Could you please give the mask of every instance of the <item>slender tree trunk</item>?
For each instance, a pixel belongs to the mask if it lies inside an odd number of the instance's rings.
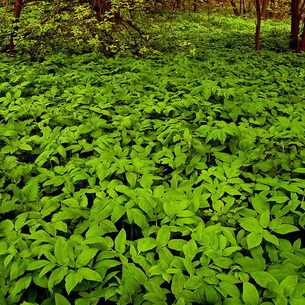
[[[291,39],[290,48],[295,51],[297,51],[298,50],[299,38],[300,17],[299,10],[300,0],[292,0],[291,5]]]
[[[269,0],[263,0],[262,9],[261,13],[263,18],[266,19],[268,18],[268,10]]]
[[[12,55],[14,51],[15,46],[14,42],[14,38],[20,26],[16,25],[19,21],[22,8],[23,0],[16,0],[15,2],[13,15],[14,19],[13,24],[14,22],[14,24],[10,37],[10,41],[8,46],[3,48],[3,50],[9,50],[10,55]]]
[[[241,12],[244,16],[246,13],[246,11],[245,0],[242,0],[242,12]]]
[[[230,0],[231,5],[233,9],[233,11],[236,16],[240,16],[240,13],[238,9],[234,0]]]
[[[304,52],[305,50],[305,19],[304,22],[304,27],[302,32],[301,39],[299,46],[299,52]]]
[[[197,0],[194,0],[193,5],[193,12],[195,12],[195,14],[198,10],[198,5]]]
[[[92,7],[93,9],[96,13],[96,20],[97,18],[98,22],[101,22],[106,19],[111,22],[118,23],[122,19],[119,12],[112,12],[112,3],[106,0],[94,0],[93,3]],[[112,13],[114,15],[110,17],[106,16],[107,12],[108,13]]]
[[[256,24],[255,41],[255,49],[257,52],[260,48],[260,39],[261,21],[261,13],[260,0],[255,0],[256,14],[257,19]]]

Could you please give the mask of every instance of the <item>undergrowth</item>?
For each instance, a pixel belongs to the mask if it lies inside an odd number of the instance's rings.
[[[82,305],[99,304],[154,304],[295,305],[304,304],[305,284],[304,275],[305,253],[304,227],[305,223],[304,188],[305,100],[304,71],[305,61],[303,56],[265,51],[258,53],[224,49],[222,39],[215,38],[214,44],[199,51],[195,40],[182,47],[186,50],[177,54],[147,53],[144,59],[124,55],[108,58],[93,53],[79,56],[59,54],[47,57],[42,63],[3,57],[0,71],[0,304]],[[179,32],[184,33],[181,42],[192,32],[207,30],[181,21]],[[213,35],[223,28],[214,26]],[[190,52],[192,45],[197,50]]]

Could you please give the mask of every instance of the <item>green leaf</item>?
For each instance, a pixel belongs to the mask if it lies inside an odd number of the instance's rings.
[[[59,264],[63,266],[68,266],[69,262],[68,246],[65,238],[60,236],[59,236],[56,241],[54,249],[54,253],[58,263]]]
[[[115,223],[125,214],[126,210],[126,208],[122,206],[118,205],[116,206],[115,206],[112,212],[111,216],[111,220],[114,224]]]
[[[199,288],[203,283],[204,282],[202,278],[203,277],[197,276],[190,276],[190,277],[186,282],[184,285],[185,290],[186,289],[195,290]]]
[[[40,271],[39,276],[40,277],[41,277],[46,274],[54,268],[55,268],[56,265],[54,263],[50,263],[47,265]]]
[[[54,269],[51,274],[48,281],[48,288],[51,292],[53,288],[53,287],[61,282],[66,275],[68,270],[68,268],[66,267],[60,267],[55,269]]]
[[[294,193],[294,192],[302,195],[304,192],[303,190],[298,187],[299,186],[293,183],[289,184],[285,183],[281,183],[281,187],[289,191]]]
[[[223,305],[244,305],[244,301],[243,303],[240,299],[236,298],[226,298],[228,299],[224,300]]]
[[[224,144],[226,140],[226,133],[222,130],[220,130],[217,135],[218,138],[222,145],[223,144]]]
[[[138,240],[137,243],[138,252],[143,252],[148,251],[156,247],[157,245],[157,243],[155,239],[151,237],[146,237],[148,238],[143,238]]]
[[[256,271],[251,273],[250,273],[253,278],[256,282],[257,284],[264,288],[269,288],[270,283],[271,284],[274,284],[279,286],[279,285],[276,279],[269,273],[265,271]]]
[[[163,185],[161,185],[157,186],[154,190],[153,195],[158,198],[161,198],[162,197],[164,193],[164,189]]]
[[[130,264],[128,264],[127,267],[128,270],[132,276],[136,279],[138,283],[143,284],[147,281],[147,277],[143,271],[139,268],[134,265]]]
[[[126,178],[130,186],[130,188],[134,188],[136,184],[137,178],[137,174],[135,173],[127,172],[126,174]]]
[[[57,150],[57,151],[63,158],[67,158],[65,157],[67,156],[65,148],[61,145],[58,145]]]
[[[149,227],[149,225],[146,218],[141,210],[134,208],[130,209],[127,209],[127,215],[128,219],[130,222],[135,221],[133,222],[139,226],[139,227],[143,229],[147,227]]]
[[[152,186],[153,182],[152,177],[151,179],[150,175],[143,175],[140,179],[139,181],[141,186],[145,189],[149,189]]]
[[[268,211],[266,211],[262,213],[260,217],[259,223],[263,228],[267,228],[269,224],[270,220],[270,212]]]
[[[219,300],[219,296],[216,289],[213,286],[207,285],[202,289],[204,289],[204,293],[206,298],[207,303],[210,304],[217,304]]]
[[[43,267],[50,263],[49,261],[45,260],[36,260],[38,261],[34,261],[30,263],[27,267],[27,270],[31,270],[30,271],[42,268]]]
[[[293,170],[293,172],[300,173],[305,173],[305,168],[297,168]]]
[[[183,249],[184,243],[185,245],[187,241],[182,239],[171,239],[168,243],[168,248],[178,251],[182,251]]]
[[[272,230],[276,233],[281,234],[287,234],[293,232],[299,231],[300,230],[296,227],[292,225],[288,224],[282,224],[278,226],[274,229]]]
[[[249,249],[251,249],[260,245],[262,241],[262,235],[261,233],[257,233],[253,232],[249,234],[246,239],[247,240],[248,248]]]
[[[30,285],[32,280],[32,276],[31,274],[27,274],[19,279],[14,283],[14,285],[11,290],[11,295],[16,295],[23,290],[27,289]]]
[[[241,250],[241,247],[237,246],[230,246],[232,247],[228,247],[223,250],[223,256],[228,256],[232,254],[234,252]]]
[[[245,305],[258,305],[259,303],[259,295],[257,290],[253,284],[246,282],[244,282],[243,285],[243,291],[242,296],[243,300],[245,303]]]
[[[304,305],[304,297],[297,299],[296,298],[290,299],[289,300],[289,305]],[[274,305],[272,304],[274,303],[270,304],[270,305]]]
[[[78,298],[77,300],[76,298],[75,305],[89,305],[91,304],[90,299],[91,298]]]
[[[68,294],[69,295],[70,293],[75,287],[78,283],[78,279],[77,275],[75,271],[71,271],[65,278],[65,287]]]
[[[126,231],[123,229],[121,229],[121,230],[116,237],[114,242],[115,246],[115,250],[119,252],[120,253],[124,253],[125,251],[126,235]]]
[[[263,230],[259,223],[257,219],[253,217],[246,217],[239,220],[240,225],[246,230],[250,232],[254,232],[259,233],[263,231]]]
[[[255,197],[252,197],[251,200],[252,205],[257,213],[260,214],[261,214],[267,210],[269,210],[269,204],[264,196],[259,195],[255,195]],[[264,187],[267,187],[268,191],[270,189],[266,186],[264,184]]]
[[[163,207],[165,212],[171,219],[174,218],[179,211],[176,206],[172,201],[166,201],[163,203]]]
[[[183,297],[180,297],[177,302],[176,305],[185,305],[185,301]]]
[[[178,295],[179,294],[183,291],[184,285],[186,281],[185,277],[181,271],[177,272],[179,273],[174,274],[173,278],[172,279],[171,290],[174,295]]]
[[[13,262],[10,267],[10,281],[12,281],[14,280],[25,273],[26,267],[26,262],[21,260],[19,257],[18,259]]]
[[[18,215],[16,220],[15,223],[15,229],[16,231],[20,231],[23,226],[25,225],[26,220],[28,216],[28,213],[23,213]]]
[[[285,196],[274,196],[270,198],[269,197],[268,201],[274,201],[278,203],[283,203],[289,201],[289,197]]]
[[[227,282],[220,282],[219,286],[226,291],[228,295],[234,298],[240,299],[240,292],[238,288],[233,283]]]
[[[81,268],[77,270],[77,275],[81,275],[84,279],[92,281],[102,282],[102,279],[99,273],[95,271],[88,268]]]
[[[156,242],[158,247],[162,247],[166,246],[170,239],[171,235],[171,233],[169,227],[167,225],[163,225],[159,230],[157,234]]]
[[[197,245],[193,238],[189,241],[184,245],[183,246],[183,251],[185,255],[186,259],[187,257],[191,260],[193,260],[196,255],[198,251]]]
[[[267,241],[275,245],[279,246],[279,242],[278,238],[274,235],[272,235],[269,231],[265,230],[263,232],[263,238]]]
[[[130,191],[130,188],[128,186],[120,184],[121,185],[117,185],[115,188],[115,190],[119,192],[124,194],[129,191]]]
[[[30,151],[32,150],[32,148],[29,144],[23,143],[18,147],[23,150]]]
[[[55,293],[55,305],[71,305],[69,301],[63,296],[57,293]]]
[[[190,258],[187,257],[183,259],[183,263],[185,267],[185,268],[190,275],[193,276],[195,273],[195,263],[192,262]]]
[[[288,297],[292,297],[291,296],[298,283],[298,276],[296,275],[289,275],[291,276],[287,276],[280,284],[280,285],[283,289],[283,292],[284,296]]]
[[[75,207],[76,208],[80,206],[79,202],[74,198],[67,198],[69,199],[62,200],[62,204],[63,203],[69,207],[73,207],[71,208]]]
[[[82,251],[77,258],[76,263],[76,267],[79,268],[87,265],[96,255],[98,251],[98,249],[86,249]]]

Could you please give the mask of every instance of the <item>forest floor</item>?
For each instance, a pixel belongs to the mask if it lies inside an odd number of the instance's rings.
[[[266,21],[262,36],[262,52],[253,52],[254,22],[230,17],[186,17],[182,21],[170,23],[176,38],[148,50],[142,57],[119,55],[109,58],[97,53],[81,55],[53,54],[40,63],[22,59],[1,57],[0,70],[0,271],[0,304],[84,305],[99,304],[197,304],[302,305],[305,300],[305,283],[304,276],[305,254],[304,228],[305,224],[305,152],[305,57],[288,51],[288,27],[285,23]]]

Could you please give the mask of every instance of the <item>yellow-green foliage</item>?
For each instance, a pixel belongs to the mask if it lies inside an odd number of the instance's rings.
[[[0,7],[0,13],[3,17],[3,21],[0,26],[0,42],[2,46],[9,43],[10,36],[13,31],[14,27],[18,27],[14,38],[17,51],[31,55],[32,57],[43,56],[53,51],[72,51],[76,53],[90,52],[94,50],[101,51],[118,51],[118,48],[124,48],[124,43],[117,44],[117,33],[122,33],[129,27],[125,21],[125,17],[132,22],[131,11],[136,12],[142,11],[143,15],[148,3],[141,0],[137,1],[113,0],[110,8],[102,17],[102,21],[96,19],[96,14],[91,4],[80,1],[58,4],[58,2],[48,1],[32,1],[25,3],[22,10],[20,19],[17,24],[12,16],[13,5]],[[121,20],[113,21],[115,14],[124,16]],[[136,27],[132,30],[136,32]]]

